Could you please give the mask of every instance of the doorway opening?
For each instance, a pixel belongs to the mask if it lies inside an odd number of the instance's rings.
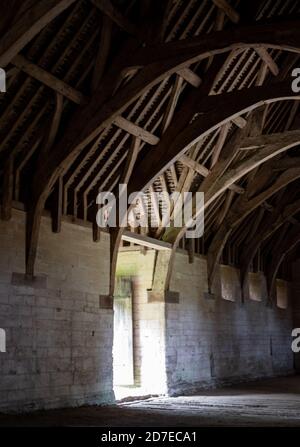
[[[155,260],[155,249],[141,251],[141,247],[120,247],[118,258],[114,299],[114,330],[113,353],[113,371],[114,391],[117,400],[165,394],[166,390],[165,345],[165,303],[149,301],[148,290],[152,288],[153,271]]]
[[[113,372],[114,390],[117,400],[127,397],[137,391],[134,369],[134,338],[133,334],[134,330],[133,307],[133,281],[131,276],[117,276],[116,280],[114,302],[114,330],[113,353]]]

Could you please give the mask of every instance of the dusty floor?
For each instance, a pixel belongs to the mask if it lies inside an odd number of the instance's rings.
[[[26,415],[12,416],[0,415],[0,426],[100,426],[105,427],[128,426],[136,427],[167,426],[284,426],[300,426],[300,376],[255,382],[218,390],[202,392],[196,395],[172,398],[155,398],[139,401],[120,403],[116,406],[102,407],[84,407],[73,409],[42,411]]]

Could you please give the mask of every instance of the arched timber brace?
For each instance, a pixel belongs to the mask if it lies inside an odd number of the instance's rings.
[[[79,110],[60,142],[54,147],[50,157],[45,163],[45,171],[41,166],[36,177],[40,181],[36,181],[39,190],[47,188],[51,181],[51,177],[57,176],[57,172],[62,164],[67,164],[106,127],[110,125],[117,116],[123,113],[128,106],[148,89],[169,75],[194,62],[215,54],[226,52],[234,45],[239,47],[241,41],[246,41],[245,47],[250,46],[250,42],[258,45],[262,43],[257,41],[256,26],[254,26],[251,33],[248,27],[236,34],[227,33],[224,37],[221,31],[217,37],[211,36],[199,45],[199,38],[189,44],[191,50],[174,48],[177,57],[171,57],[170,48],[166,49],[168,54],[164,62],[149,64],[149,57],[148,50],[143,51],[147,54],[146,59],[143,65],[147,65],[133,79],[128,85],[103,106],[103,92],[107,83],[112,84],[112,78],[117,78],[128,64],[128,58],[124,57],[124,47],[120,56],[119,65],[115,63],[113,72],[106,76],[106,83],[101,83],[86,106]],[[270,47],[278,45],[284,49],[299,52],[297,34],[299,30],[298,22],[288,24],[282,36],[280,32],[274,34],[274,26],[269,28],[269,33],[264,32],[263,42],[269,41],[271,43],[265,45]],[[287,90],[283,89],[281,93],[284,97]],[[281,43],[286,40],[286,47]],[[190,50],[194,56],[189,55]],[[156,50],[158,55],[160,51]]]
[[[278,210],[275,208],[268,214],[261,225],[259,232],[256,232],[255,236],[251,238],[243,249],[241,256],[240,275],[242,288],[244,288],[246,284],[248,271],[255,255],[262,244],[265,241],[269,238],[287,222],[293,223],[294,221],[293,216],[300,211],[300,201],[299,199],[294,202],[287,205],[282,209],[281,208]]]
[[[205,180],[201,186],[200,192],[205,193],[205,200],[204,209],[227,189],[242,177],[267,161],[278,155],[299,144],[299,131],[291,131],[283,134],[268,135],[259,137],[250,137],[239,143],[240,149],[244,147],[257,147],[260,151],[254,151],[253,154],[230,166],[228,170],[224,172],[223,165],[228,162],[226,158],[215,165],[215,169],[211,173]],[[169,242],[179,240],[183,236],[188,226],[188,222],[182,229],[172,228],[165,233],[164,240]],[[198,215],[204,210],[199,208]],[[193,213],[194,218],[198,216]],[[230,156],[230,161],[232,160]]]
[[[300,177],[300,167],[294,167],[296,168],[291,168],[283,173],[271,186],[247,201],[247,189],[245,195],[245,196],[240,197],[229,211],[223,222],[217,231],[210,245],[207,256],[208,268],[208,277],[209,287],[211,288],[213,283],[218,263],[225,245],[235,227],[255,209],[268,199],[275,193]],[[250,183],[248,187],[250,189],[252,185]],[[254,177],[253,183],[255,183],[255,179]]]
[[[115,282],[115,278],[117,262],[118,253],[124,228],[121,226],[119,220],[117,228],[112,229],[110,233],[110,277],[109,292],[110,296],[114,296]],[[130,148],[128,152],[125,166],[121,177],[120,184],[127,185],[129,181],[133,171],[134,167],[140,148],[141,140],[137,137],[133,136]]]
[[[147,48],[140,49],[132,58],[133,60],[128,61],[127,66],[142,66],[165,60],[169,58],[176,58],[182,55],[187,59],[201,56],[204,58],[230,50],[249,47],[258,48],[277,48],[283,50],[299,52],[299,37],[298,20],[279,23],[264,23],[242,26],[233,30],[223,30],[201,36],[189,38],[174,42],[165,43]]]
[[[286,231],[283,235],[273,253],[272,257],[272,261],[267,269],[267,284],[268,288],[269,304],[273,303],[276,290],[275,291],[276,277],[280,266],[285,258],[300,242],[300,237],[299,228],[297,227],[292,228],[286,227]]]
[[[18,16],[6,33],[0,47],[0,59],[2,66],[22,60],[27,66],[24,72],[51,88],[55,82],[59,87],[59,92],[54,119],[42,156],[38,157],[31,189],[32,198],[28,201],[26,254],[27,274],[33,275],[40,222],[45,203],[54,189],[59,202],[54,214],[56,222],[54,226],[59,232],[62,206],[67,213],[68,207],[64,175],[84,150],[85,161],[89,156],[89,145],[93,145],[94,152],[101,133],[105,134],[114,125],[123,131],[141,138],[141,147],[135,154],[131,169],[139,174],[127,178],[129,192],[144,190],[159,176],[164,177],[167,169],[172,167],[172,177],[177,181],[174,163],[211,133],[221,129],[210,168],[198,166],[198,172],[205,172],[204,190],[207,184],[208,206],[227,188],[241,195],[245,189],[234,183],[226,173],[228,165],[224,164],[224,176],[209,186],[220,167],[219,160],[223,160],[225,154],[222,149],[233,123],[241,128],[245,127],[246,121],[242,116],[261,106],[298,98],[290,89],[290,78],[278,83],[271,82],[261,87],[268,71],[279,79],[284,79],[277,63],[271,55],[274,51],[288,52],[297,56],[300,52],[299,20],[249,24],[223,30],[225,17],[238,25],[240,16],[221,2],[217,4],[219,21],[212,33],[189,37],[189,31],[182,39],[170,41],[162,37],[171,9],[169,2],[165,8],[161,6],[156,17],[149,19],[150,3],[144,5],[140,12],[147,28],[144,33],[143,27],[132,22],[109,1],[90,1],[90,9],[106,16],[104,22],[110,31],[103,61],[95,60],[96,66],[100,66],[104,76],[93,83],[93,94],[82,94],[79,88],[70,87],[67,80],[59,79],[49,69],[49,73],[36,60],[33,64],[26,54],[19,54],[28,43],[65,11],[69,8],[71,18],[74,0],[62,0],[26,9],[21,23]],[[168,125],[164,125],[162,131],[149,131],[124,116],[125,111],[151,89],[166,81],[175,74],[178,80],[173,99],[169,104],[170,116],[164,118]],[[223,90],[218,94],[213,90],[215,82],[227,68],[227,64],[239,54],[249,50],[254,51],[259,57],[261,68],[256,87],[240,88],[227,93]],[[4,183],[5,195],[3,199],[2,216],[9,219],[13,187],[9,175],[15,168],[11,158]],[[107,71],[103,67],[108,63],[110,42],[116,29],[121,29],[130,36],[124,40]],[[76,99],[72,118],[60,134],[59,130],[65,104],[70,98],[65,91],[70,91]],[[84,219],[88,216],[91,199],[98,189],[97,177],[82,194],[85,208]],[[263,160],[250,159],[233,166],[244,175],[251,169],[269,158],[268,153]],[[93,170],[75,188],[74,207],[78,208],[77,198]],[[174,242],[179,240],[179,234],[170,233],[162,228],[163,239]],[[176,103],[186,84],[191,87],[177,111]],[[196,73],[201,60],[207,62],[203,78]],[[121,181],[121,177],[116,171],[112,177],[112,185]],[[149,38],[156,27],[160,28],[159,38]],[[188,181],[193,179],[190,165],[186,165]],[[98,36],[102,42],[105,26]],[[94,240],[98,239],[98,232],[94,232]],[[116,241],[120,241],[120,236],[111,238]],[[149,143],[154,147],[149,151]]]
[[[263,117],[261,109],[257,109],[250,117],[243,128],[238,130],[229,140],[223,149],[222,153],[213,165],[211,171],[208,171],[198,191],[204,193],[205,199],[204,209],[209,205],[208,198],[209,193],[229,167],[239,152],[245,137],[248,136],[249,132],[261,132],[262,122]],[[180,240],[186,231],[187,225],[181,229],[176,229],[172,228],[165,232],[164,239],[167,240],[172,237],[174,241],[174,246],[178,246]],[[235,184],[233,183],[228,187],[231,188]]]
[[[130,182],[128,187],[130,192],[142,190],[146,188],[154,181],[156,177],[173,163],[190,148],[194,144],[214,130],[218,128],[222,125],[232,120],[236,117],[251,111],[259,107],[279,101],[290,100],[299,100],[300,96],[292,92],[290,81],[276,83],[262,87],[254,87],[230,93],[208,96],[205,101],[203,100],[197,112],[199,115],[184,131],[180,132],[172,142],[162,138],[157,147],[156,155],[154,158],[154,152],[149,152],[137,166],[141,174],[138,178],[136,177]]]
[[[225,245],[235,227],[253,211],[275,193],[300,177],[300,165],[294,163],[294,167],[287,170],[274,182],[272,186],[248,199],[249,193],[254,191],[257,184],[256,175],[249,183],[245,191],[228,211],[210,245],[207,255],[208,281],[208,285],[210,292],[212,287],[218,264]],[[279,143],[276,149],[275,143],[285,134],[277,135],[269,135],[265,137],[265,141],[274,141],[274,143],[264,147],[256,156],[248,157],[252,162],[252,164],[247,161],[240,162],[240,166],[245,166],[248,172],[254,169],[262,163],[268,163],[268,167],[266,167],[267,177],[271,178],[270,171],[272,167],[268,161],[280,153],[298,145],[300,141],[300,135],[299,131],[286,132],[285,138],[289,143],[286,147]],[[224,184],[227,181],[229,172],[244,174],[244,170],[233,166],[224,176],[223,179],[218,177],[218,181],[215,186],[215,190],[207,190],[203,187],[199,188],[205,193],[205,202],[203,210],[197,210],[204,212],[210,201],[224,191]],[[173,246],[173,252],[175,253],[177,247],[186,230],[186,226],[178,232],[175,232],[176,236]],[[253,138],[249,137],[241,145],[247,146],[248,142],[259,142],[260,138]],[[172,264],[173,256],[171,259],[169,267],[170,271],[166,278],[171,276]],[[238,180],[231,178],[232,182]],[[257,160],[261,161],[257,166]],[[268,157],[264,156],[268,153]]]
[[[224,46],[224,37],[221,33],[215,38],[209,38],[204,47],[203,42],[199,47],[199,41],[191,45],[196,56],[189,58],[184,47],[182,56],[178,53],[177,58],[172,58],[169,52],[166,61],[159,63],[147,64],[122,91],[101,108],[103,101],[103,94],[107,83],[112,84],[112,79],[118,76],[127,64],[128,60],[121,55],[119,65],[114,63],[114,70],[106,78],[106,82],[102,82],[96,90],[86,106],[79,110],[60,142],[54,148],[44,166],[39,168],[35,183],[38,190],[48,189],[51,184],[52,177],[56,177],[61,166],[70,163],[73,158],[119,115],[136,99],[148,89],[163,79],[181,68],[206,57],[228,51],[232,45],[239,45],[240,39],[251,40],[251,33],[253,41],[257,39],[255,29],[249,34],[249,28],[247,28],[237,35],[227,34],[228,46]],[[286,29],[294,31],[287,38],[273,32],[275,27],[269,29],[270,34],[267,36],[264,30],[264,41],[268,40],[272,42],[277,40],[278,44],[285,38],[287,42],[286,50],[300,51],[297,45],[297,33],[298,29],[297,22],[286,27]],[[284,97],[287,90],[283,88],[281,93]],[[292,92],[288,89],[290,97]],[[148,185],[149,179],[144,185]],[[217,45],[221,47],[216,50]],[[290,43],[294,41],[294,46]]]
[[[235,92],[228,94],[207,97],[205,104],[201,109],[202,114],[206,109],[210,112],[202,115],[186,128],[164,152],[161,147],[161,143],[158,143],[156,151],[151,153],[144,158],[142,162],[137,163],[136,167],[139,171],[139,177],[135,176],[128,186],[129,193],[145,189],[163,170],[169,167],[171,162],[173,162],[194,143],[214,129],[222,123],[226,122],[238,115],[254,109],[264,104],[272,103],[281,100],[298,99],[298,96],[294,94],[291,90],[289,82],[283,82],[266,87],[255,87],[245,90],[245,92]],[[28,214],[28,222],[35,222],[34,231],[30,229],[30,223],[28,226],[27,253],[36,253],[32,247],[37,246],[38,228],[43,206],[46,198],[52,189],[57,178],[63,170],[63,166],[53,172],[53,174],[50,179],[47,164],[43,170],[40,164],[33,185],[34,203],[39,205],[36,207],[32,206]],[[264,157],[259,157],[261,161],[251,163],[251,160],[243,172],[237,175],[238,178],[264,161]],[[35,256],[27,255],[27,273],[32,274]],[[47,187],[42,186],[45,176],[49,178]],[[230,176],[227,180],[228,185],[224,186],[225,189],[236,181],[234,179],[231,183]],[[271,155],[268,153],[265,156],[267,160]],[[156,153],[156,160],[151,160]],[[222,108],[222,102],[227,106]],[[203,132],[199,136],[199,129]],[[149,174],[146,173],[150,170]]]

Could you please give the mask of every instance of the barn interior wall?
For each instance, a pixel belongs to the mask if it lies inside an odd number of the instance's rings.
[[[61,233],[56,234],[51,231],[51,221],[48,217],[43,218],[40,234],[35,275],[35,281],[26,281],[24,277],[24,266],[25,214],[20,211],[14,211],[12,220],[5,222],[0,220],[0,327],[6,330],[6,353],[0,353],[0,410],[27,410],[110,402],[114,399],[112,388],[112,358],[113,312],[106,298],[109,288],[109,235],[101,232],[101,241],[93,244],[90,229],[64,222]]]
[[[189,264],[187,255],[177,252],[171,282],[171,289],[180,293],[179,304],[166,303],[166,348],[168,387],[170,393],[189,391],[195,388],[236,382],[293,373],[293,354],[291,348],[291,331],[293,326],[291,305],[286,309],[279,309],[276,304],[271,307],[266,306],[266,282],[262,274],[250,274],[250,294],[241,303],[241,293],[238,270],[228,266],[220,266],[212,295],[207,293],[207,273],[206,258],[196,256],[194,264]]]
[[[139,300],[135,318],[136,338],[137,354],[138,362],[150,360],[156,371],[160,371],[162,376],[165,368],[167,393],[174,394],[191,391],[201,388],[294,373],[294,360],[291,348],[291,333],[293,326],[291,301],[286,309],[280,309],[275,303],[272,308],[266,305],[267,293],[265,277],[260,273],[250,273],[249,278],[249,290],[242,303],[238,269],[228,266],[220,266],[214,286],[213,294],[207,294],[207,269],[205,257],[196,256],[193,264],[189,263],[187,254],[181,251],[177,251],[169,290],[179,293],[179,302],[152,303],[148,301],[147,289],[151,289],[154,264],[154,251],[149,250],[146,256],[136,251],[119,253],[119,273],[134,275],[138,288]],[[147,356],[150,344],[153,353],[156,346],[156,355]],[[161,330],[157,331],[159,325]]]
[[[0,410],[24,410],[72,406],[95,403],[100,404],[114,401],[113,384],[113,309],[109,297],[109,234],[101,233],[100,243],[93,243],[90,229],[63,221],[61,234],[51,232],[51,220],[45,216],[42,221],[34,282],[24,278],[24,265],[25,213],[15,210],[11,222],[0,221],[0,327],[6,330],[6,353],[0,353]],[[295,325],[290,304],[287,309],[266,306],[266,293],[265,278],[259,274],[250,274],[250,294],[242,304],[237,269],[221,265],[212,295],[207,294],[207,270],[205,257],[195,256],[194,264],[189,264],[187,254],[180,251],[176,254],[170,289],[179,293],[179,302],[150,302],[148,292],[152,286],[155,258],[155,250],[140,251],[119,252],[117,275],[133,278],[133,333],[135,384],[142,387],[146,393],[166,393],[173,394],[190,391],[197,388],[258,378],[293,373],[294,360],[291,345],[291,330]]]
[[[300,328],[300,302],[299,298],[300,294],[300,259],[299,259],[293,263],[293,275],[292,294],[293,316],[293,326],[296,330],[296,328]],[[295,354],[295,367],[298,374],[300,371],[300,352],[296,353]],[[300,329],[299,332],[300,334]]]

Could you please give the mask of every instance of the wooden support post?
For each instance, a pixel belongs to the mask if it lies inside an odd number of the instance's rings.
[[[12,215],[13,188],[14,186],[14,156],[9,156],[6,162],[4,167],[3,182],[3,197],[1,211],[1,218],[6,221],[11,219]]]
[[[40,226],[41,222],[44,202],[41,198],[39,202],[31,202],[29,206],[27,213],[26,226],[26,276],[30,278],[34,277],[34,270],[37,252]]]
[[[96,242],[100,242],[101,238],[101,232],[99,226],[97,225],[96,216],[95,219],[93,221],[93,241]]]
[[[189,239],[188,240],[188,252],[189,262],[190,264],[194,263],[195,249],[195,239],[193,238]]]
[[[61,175],[58,179],[54,189],[55,200],[54,201],[54,207],[52,211],[52,229],[54,233],[59,233],[61,230],[62,207],[63,206],[62,202],[63,198],[63,178]]]

